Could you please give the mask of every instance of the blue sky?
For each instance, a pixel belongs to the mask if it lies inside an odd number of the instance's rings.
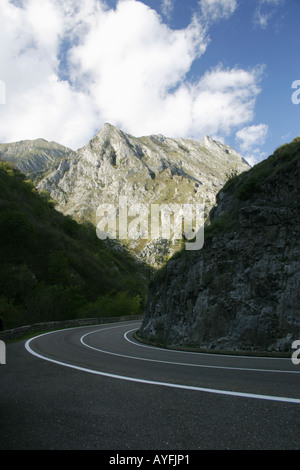
[[[170,137],[183,137],[201,140],[206,134],[233,147],[253,164],[265,158],[284,142],[288,142],[299,135],[300,99],[300,47],[299,34],[300,0],[42,0],[0,0],[0,142],[8,142],[41,137],[56,141],[75,149],[84,145],[99,131],[105,122],[109,122],[136,136],[160,133]]]

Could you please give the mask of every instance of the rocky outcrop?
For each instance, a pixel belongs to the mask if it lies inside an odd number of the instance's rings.
[[[54,169],[55,165],[71,151],[70,149],[54,142],[49,142],[44,139],[37,139],[35,140],[25,140],[17,142],[4,144],[0,144],[0,160],[8,161],[15,165],[19,170],[35,182],[37,182],[47,175],[47,172]]]
[[[105,124],[99,133],[85,146],[75,152],[71,152],[68,157],[62,160],[56,170],[40,182],[38,188],[49,192],[52,198],[58,202],[57,208],[65,214],[71,215],[78,221],[89,221],[97,226],[96,213],[100,204],[110,204],[117,208],[120,196],[126,196],[128,207],[141,203],[148,207],[152,204],[189,203],[204,202],[206,217],[215,202],[215,195],[232,173],[241,173],[251,167],[234,150],[207,137],[201,142],[185,139],[172,139],[159,135],[140,137],[134,137],[109,124]],[[142,259],[155,266],[160,264],[178,248],[179,244],[165,239],[151,240],[150,235],[147,240],[135,240],[129,239],[123,242]]]
[[[191,345],[203,348],[232,350],[291,350],[292,339],[300,339],[300,137],[293,142],[279,149],[269,158],[245,173],[230,180],[218,194],[216,206],[212,209],[205,233],[205,241],[202,250],[189,252],[183,251],[170,260],[151,285],[149,299],[140,333],[145,338],[173,345]]]

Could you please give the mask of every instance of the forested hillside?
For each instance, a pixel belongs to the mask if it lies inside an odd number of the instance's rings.
[[[5,329],[36,322],[91,317],[137,314],[142,308],[146,290],[146,276],[147,272],[141,264],[136,262],[123,248],[112,249],[96,237],[95,228],[87,224],[79,224],[55,210],[55,204],[46,192],[37,192],[32,182],[27,180],[25,176],[6,162],[0,162],[0,315]]]

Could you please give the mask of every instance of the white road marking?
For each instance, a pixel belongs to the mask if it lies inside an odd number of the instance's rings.
[[[30,343],[35,339],[47,335],[55,333],[56,332],[49,332],[37,336],[30,339],[25,343],[25,347],[28,352],[38,358],[55,364],[96,375],[143,384],[161,386],[172,388],[201,392],[237,397],[256,399],[296,404],[300,404],[300,399],[287,397],[275,396],[240,392],[208,388],[163,382],[148,380],[114,374],[87,368],[49,358],[38,353],[31,348]],[[117,327],[112,327],[110,328],[105,328],[105,330],[109,329]],[[84,334],[82,338],[87,335]]]
[[[133,341],[128,338],[128,334],[133,331],[136,331],[136,328],[128,331],[124,333],[124,337],[127,341],[136,346],[144,348],[169,351],[173,353],[177,353],[193,355],[197,355],[201,354],[201,356],[218,356],[218,354],[218,353],[201,352],[201,353],[193,351],[181,350],[180,349],[164,348],[157,346],[153,346],[146,344],[141,343],[137,341]],[[277,360],[286,361],[290,361],[290,358],[283,357],[261,356],[255,356],[255,359],[260,359],[272,361],[279,361]],[[248,359],[252,360],[254,356],[248,355],[226,354],[219,354],[223,357],[239,358]]]
[[[121,357],[130,359],[167,364],[172,365],[185,366],[203,368],[205,368],[231,370],[243,371],[258,372],[282,373],[295,374],[299,374],[300,371],[285,370],[263,369],[240,367],[218,366],[211,365],[195,364],[184,362],[167,361],[163,360],[144,358],[140,357],[121,354],[108,351],[86,344],[83,339],[87,336],[101,331],[101,332],[112,328],[106,328],[97,330],[87,333],[80,338],[81,343],[85,346],[96,351],[107,354]],[[151,349],[155,349],[161,351],[176,352],[180,352],[190,354],[189,352],[172,350],[164,350],[160,348],[144,345],[141,346]],[[132,344],[139,346],[139,344],[133,342],[127,338],[127,335],[136,329],[128,330],[124,335],[125,339]],[[242,357],[240,356],[230,356],[233,357]],[[198,353],[190,353],[193,354],[200,354]]]

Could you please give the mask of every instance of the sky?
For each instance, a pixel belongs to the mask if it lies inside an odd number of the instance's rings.
[[[300,0],[0,0],[0,142],[14,142],[20,140],[42,138],[62,144],[75,150],[85,145],[108,122],[137,137],[152,134],[201,140],[207,135],[232,147],[253,165],[268,157],[276,148],[300,135],[300,36],[299,32]]]

